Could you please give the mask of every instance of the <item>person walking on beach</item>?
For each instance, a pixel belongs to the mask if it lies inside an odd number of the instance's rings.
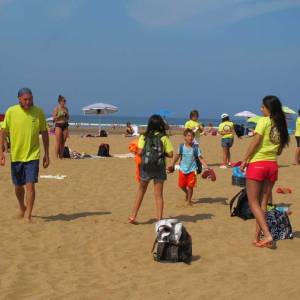
[[[198,168],[196,159],[199,159],[204,168],[208,170],[208,166],[202,155],[201,151],[199,147],[193,143],[195,136],[195,132],[191,129],[185,129],[184,134],[184,143],[179,146],[178,152],[175,156],[173,160],[172,164],[168,169],[170,173],[174,172],[177,161],[180,160],[180,167],[178,181],[178,185],[182,190],[185,194],[186,198],[185,199],[189,205],[192,205],[192,198],[194,189],[197,183],[197,170]]]
[[[163,196],[163,191],[164,183],[167,178],[166,169],[166,163],[165,161],[166,157],[173,158],[173,147],[169,138],[166,133],[165,125],[161,116],[157,115],[152,115],[149,120],[146,132],[139,138],[138,145],[138,153],[142,158],[141,167],[140,182],[131,216],[129,218],[129,223],[135,224],[137,215],[150,182],[152,179],[154,182],[154,193],[156,204],[156,215],[158,220],[161,220],[163,216],[164,201]]]
[[[10,134],[11,150],[11,172],[13,184],[15,185],[15,193],[19,204],[20,212],[19,216],[26,219],[31,223],[32,212],[35,200],[35,185],[38,181],[40,152],[39,141],[39,135],[41,132],[44,148],[43,167],[46,168],[49,166],[49,139],[45,117],[43,111],[33,104],[33,96],[31,90],[27,88],[23,88],[18,91],[19,104],[11,107],[7,110],[0,134],[0,165],[5,166],[5,155],[3,152],[3,147],[6,136]]]
[[[273,239],[266,222],[265,215],[267,204],[272,195],[272,190],[278,177],[278,171],[277,156],[281,154],[283,150],[289,143],[289,137],[286,119],[280,100],[275,96],[266,96],[263,100],[261,110],[264,116],[258,122],[255,131],[254,137],[245,155],[244,159],[240,168],[244,171],[247,166],[246,177],[246,183],[248,199],[250,208],[256,219],[256,224],[255,239],[253,243],[256,247],[272,247],[273,243]],[[260,240],[261,231],[265,239]]]
[[[54,110],[52,115],[54,123],[55,123],[55,132],[56,140],[55,155],[56,157],[61,159],[63,158],[63,154],[66,141],[69,135],[69,129],[68,131],[69,123],[68,125],[69,117],[69,112],[67,107],[66,106],[66,100],[63,96],[59,95],[58,98],[58,106],[56,106]]]
[[[300,108],[298,112],[298,117],[296,121],[296,128],[295,135],[297,147],[295,155],[295,159],[294,163],[295,165],[299,165],[300,163]]]
[[[195,134],[194,144],[198,145],[200,142],[200,136],[201,134],[204,130],[204,128],[202,124],[199,120],[199,112],[196,110],[194,110],[190,112],[190,120],[186,122],[184,128],[193,130]]]
[[[221,144],[223,151],[223,161],[220,167],[220,168],[225,169],[228,167],[231,167],[231,156],[230,149],[233,145],[234,141],[234,126],[233,122],[230,121],[230,118],[228,114],[224,113],[221,116],[221,122],[219,125],[218,131],[221,136],[222,136],[221,140]]]

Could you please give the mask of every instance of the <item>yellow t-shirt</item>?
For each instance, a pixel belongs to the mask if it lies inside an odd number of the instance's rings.
[[[296,121],[296,127],[295,136],[300,137],[300,117],[298,117]]]
[[[222,139],[233,138],[234,138],[234,132],[233,134],[234,129],[234,125],[233,122],[229,121],[224,121],[226,122],[223,122],[219,124],[219,129],[218,127],[219,132],[227,131],[231,131],[233,132],[223,135],[222,134]]]
[[[11,147],[11,162],[27,162],[32,160],[36,160],[40,158],[39,135],[40,132],[47,130],[46,122],[44,113],[39,107],[33,106],[27,111],[23,109],[20,105],[15,105],[8,109],[5,115],[5,120],[3,121],[2,128],[9,133],[10,137]]]
[[[263,161],[276,161],[277,159],[278,152],[280,145],[280,137],[279,133],[275,127],[272,128],[272,122],[270,118],[268,117],[262,117],[258,122],[256,127],[255,129],[255,133],[260,135],[264,138],[263,139],[261,143],[258,147],[256,151],[250,160],[250,162]]]
[[[195,138],[200,138],[200,132],[198,128],[200,124],[201,126],[202,124],[202,123],[198,121],[196,121],[190,120],[186,122],[184,128],[186,129],[190,129],[195,130],[197,127],[197,130],[195,132]]]
[[[161,140],[163,144],[164,153],[166,153],[168,154],[174,151],[173,145],[172,144],[168,136],[163,136],[161,139]],[[141,135],[138,142],[138,147],[139,149],[143,149],[145,145],[145,136],[143,135]],[[155,133],[158,134],[160,133]]]

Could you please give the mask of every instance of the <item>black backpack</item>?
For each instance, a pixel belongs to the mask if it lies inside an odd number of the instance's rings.
[[[273,240],[278,241],[276,240],[292,239],[293,237],[293,233],[289,218],[286,212],[281,212],[277,210],[276,209],[276,208],[266,212],[266,220],[271,234],[273,238]]]
[[[193,147],[193,152],[197,167],[197,174],[201,174],[203,167],[202,169],[202,164],[199,158],[198,153],[198,146],[194,144]],[[179,149],[179,154],[182,160],[183,150],[184,144],[180,144]]]
[[[110,148],[109,144],[101,144],[99,147],[98,152],[98,156],[105,157],[110,157]]]
[[[63,158],[71,158],[70,153],[70,151],[68,147],[66,146],[65,145],[63,152]]]
[[[242,126],[238,124],[234,124],[234,129],[237,136],[240,137],[244,136],[245,130],[246,129]]]
[[[192,240],[190,235],[187,231],[183,224],[181,230],[181,235],[179,241],[172,240],[173,234],[174,226],[170,227],[168,226],[160,226],[161,230],[157,234],[152,250],[153,254],[156,244],[157,245],[155,253],[153,255],[155,261],[163,263],[163,262],[170,263],[183,262],[189,264],[192,260]],[[162,235],[167,233],[171,234],[167,237],[163,238],[162,242]]]
[[[254,217],[250,209],[248,202],[247,192],[246,189],[242,189],[239,193],[234,196],[230,202],[230,211],[231,217],[232,217],[236,216],[241,218],[244,220],[251,219],[255,218]],[[233,206],[236,201],[237,200],[236,206],[233,209]]]
[[[106,131],[105,130],[101,130],[100,133],[100,137],[107,137],[108,135]]]
[[[159,171],[163,169],[165,169],[165,159],[163,143],[162,143],[161,139],[163,136],[163,134],[150,134],[152,135],[145,136],[145,143],[142,154],[142,166],[145,172],[152,172]]]

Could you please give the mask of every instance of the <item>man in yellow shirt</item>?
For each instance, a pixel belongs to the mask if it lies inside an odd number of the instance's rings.
[[[15,187],[15,191],[20,207],[20,217],[25,218],[31,223],[32,212],[35,199],[35,185],[38,181],[40,152],[39,141],[39,135],[41,132],[44,148],[43,167],[46,168],[49,166],[49,138],[46,123],[45,116],[42,110],[33,104],[33,98],[31,90],[27,88],[23,88],[18,91],[19,104],[11,107],[7,110],[0,132],[0,165],[5,166],[5,156],[3,150],[4,142],[8,133],[10,135],[11,149],[11,166],[12,180]]]
[[[223,150],[223,162],[220,168],[225,169],[228,167],[231,167],[231,156],[230,149],[233,145],[234,139],[234,126],[233,122],[231,122],[228,114],[225,113],[221,115],[221,119],[222,121],[219,125],[218,131],[219,133],[222,137],[221,141],[221,145]]]
[[[296,121],[296,128],[295,135],[296,139],[297,147],[295,155],[295,160],[294,164],[296,165],[300,164],[300,111],[299,109],[298,114],[299,115]]]
[[[199,113],[197,110],[193,110],[190,114],[190,120],[186,122],[184,128],[193,130],[195,134],[194,144],[198,145],[200,142],[200,134],[203,132],[204,128],[201,122],[199,122]]]

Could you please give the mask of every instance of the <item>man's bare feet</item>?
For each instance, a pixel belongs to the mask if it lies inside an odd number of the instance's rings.
[[[189,206],[193,206],[193,202],[191,201],[189,201],[187,202]]]
[[[19,219],[23,219],[25,215],[26,211],[26,207],[22,208],[21,207],[19,213],[17,217]]]

